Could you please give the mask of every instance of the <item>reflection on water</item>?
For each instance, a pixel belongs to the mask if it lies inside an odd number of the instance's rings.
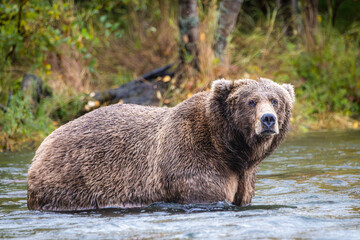
[[[70,239],[80,238],[121,239],[135,238],[190,239],[197,238],[259,239],[268,238],[277,239],[310,238],[333,239],[360,239],[360,131],[355,131],[347,132],[334,132],[310,133],[288,139],[276,153],[262,163],[257,178],[256,195],[250,207],[238,207],[226,202],[207,204],[184,205],[174,204],[156,203],[144,208],[128,209],[108,209],[100,211],[94,211],[67,213],[59,213],[28,211],[26,205],[26,175],[33,153],[0,153],[0,238],[16,238],[33,237],[37,239],[65,238]]]

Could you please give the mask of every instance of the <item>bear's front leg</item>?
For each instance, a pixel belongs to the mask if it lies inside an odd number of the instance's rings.
[[[253,196],[255,195],[255,185],[256,179],[257,167],[252,167],[254,168],[247,169],[242,172],[239,177],[238,189],[235,195],[234,202],[232,202],[236,205],[241,206],[245,206],[250,204]]]

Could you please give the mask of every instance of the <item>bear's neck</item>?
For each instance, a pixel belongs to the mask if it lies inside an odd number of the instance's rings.
[[[260,164],[260,162],[273,153],[276,148],[283,142],[288,131],[289,125],[289,120],[285,118],[285,120],[281,127],[279,134],[266,138],[255,135],[244,136],[240,131],[228,128],[224,128],[224,130],[229,132],[223,134],[228,137],[223,140],[224,144],[224,148],[227,149],[227,159],[232,168],[237,169],[246,169],[253,168]]]
[[[225,151],[226,160],[231,169],[238,171],[251,168],[258,165],[266,156],[270,147],[271,147],[272,142],[270,139],[266,141],[256,142],[249,144],[249,142],[238,130],[226,135],[228,135],[228,139],[224,140],[223,148]]]

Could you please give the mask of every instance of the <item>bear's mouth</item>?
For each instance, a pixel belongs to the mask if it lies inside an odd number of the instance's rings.
[[[271,136],[275,134],[277,134],[274,130],[268,129],[267,129],[263,131],[262,130],[261,135],[266,136]]]

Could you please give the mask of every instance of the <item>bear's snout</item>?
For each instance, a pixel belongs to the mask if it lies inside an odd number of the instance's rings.
[[[261,125],[261,130],[260,134],[266,136],[270,136],[274,134],[278,134],[277,125],[277,119],[275,115],[271,113],[264,113],[260,119]]]
[[[276,122],[276,116],[273,114],[265,114],[261,117],[261,121],[264,126],[270,129]]]
[[[261,117],[259,122],[260,122],[261,127],[258,128],[260,128],[258,132],[258,134],[262,135],[263,136],[271,136],[275,134],[278,134],[279,132],[276,115],[272,113],[264,113]]]
[[[262,102],[258,104],[257,115],[255,126],[255,131],[256,135],[265,136],[271,136],[275,134],[279,134],[279,129],[278,118],[276,113],[273,107],[269,102],[265,101]]]

